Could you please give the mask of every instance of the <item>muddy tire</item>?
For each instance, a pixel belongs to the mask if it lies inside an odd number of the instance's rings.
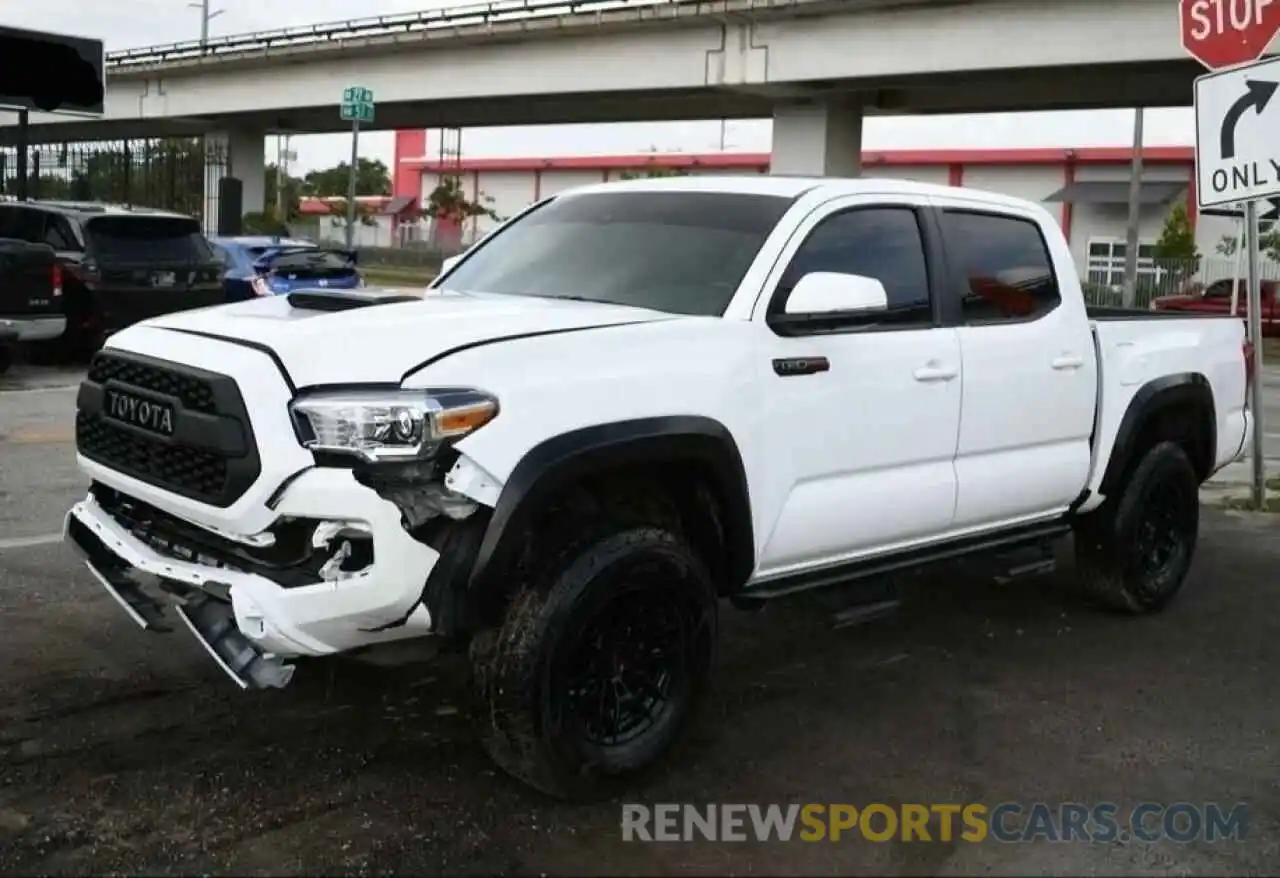
[[[1076,526],[1075,543],[1078,585],[1085,597],[1105,608],[1131,614],[1155,613],[1164,608],[1180,591],[1193,559],[1199,524],[1199,480],[1185,452],[1174,442],[1162,442],[1150,448],[1133,469],[1120,491],[1095,511],[1082,518]]]
[[[478,634],[470,648],[482,742],[494,761],[509,774],[555,797],[580,800],[615,795],[658,763],[678,741],[706,685],[716,638],[718,596],[706,567],[680,536],[660,526],[628,526],[564,549],[546,563],[545,572],[511,598],[501,627]]]

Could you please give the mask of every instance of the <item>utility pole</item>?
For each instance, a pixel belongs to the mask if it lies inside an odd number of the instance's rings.
[[[1128,197],[1128,215],[1126,239],[1126,251],[1122,303],[1125,308],[1134,308],[1136,304],[1139,231],[1141,216],[1141,188],[1143,136],[1143,108],[1138,106],[1135,110],[1131,166]]]
[[[188,7],[199,9],[201,13],[201,26],[200,45],[203,52],[208,43],[209,35],[209,22],[225,11],[221,9],[211,11],[210,6],[210,0],[197,0],[197,2],[188,2]]]

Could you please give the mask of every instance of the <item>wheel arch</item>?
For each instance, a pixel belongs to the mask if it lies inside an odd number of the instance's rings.
[[[699,416],[665,416],[626,420],[582,428],[546,439],[527,452],[518,462],[499,495],[474,560],[469,583],[471,592],[489,593],[518,550],[522,529],[532,524],[541,504],[578,480],[619,468],[680,463],[693,464],[710,476],[719,504],[729,583],[740,585],[747,580],[755,566],[755,545],[749,489],[740,451],[729,430],[717,420]]]
[[[1179,373],[1154,379],[1143,385],[1131,399],[1119,426],[1108,463],[1099,487],[1100,493],[1109,497],[1122,485],[1125,477],[1139,461],[1144,451],[1156,442],[1166,438],[1178,442],[1187,453],[1201,482],[1212,473],[1216,459],[1217,431],[1216,412],[1211,384],[1202,373]]]

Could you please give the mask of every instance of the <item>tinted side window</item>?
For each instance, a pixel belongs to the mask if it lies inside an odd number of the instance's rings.
[[[50,215],[44,231],[43,241],[58,251],[74,251],[80,248],[68,223],[62,217]]]
[[[909,207],[855,209],[828,217],[813,229],[794,256],[779,284],[780,298],[773,303],[779,310],[798,281],[810,272],[828,272],[860,275],[877,279],[884,285],[889,307],[889,321],[914,323],[931,321],[928,275],[923,240],[915,211]],[[886,321],[886,314],[877,314],[869,318],[877,322]]]
[[[29,243],[44,243],[44,216],[42,212],[21,207],[2,207],[0,211],[0,237],[15,239],[25,241]]]
[[[947,210],[942,213],[942,226],[949,259],[953,267],[963,272],[962,295],[963,318],[968,322],[1034,319],[1054,309],[1061,301],[1058,284],[1049,252],[1038,226],[1029,220],[992,214]]]
[[[1230,298],[1232,290],[1232,284],[1230,280],[1221,280],[1213,283],[1204,291],[1204,298]]]

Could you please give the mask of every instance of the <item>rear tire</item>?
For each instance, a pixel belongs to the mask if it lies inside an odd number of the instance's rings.
[[[717,593],[705,565],[681,537],[662,527],[621,525],[610,533],[572,546],[546,565],[545,573],[513,595],[500,628],[478,634],[470,649],[480,716],[480,737],[491,758],[509,774],[557,798],[591,799],[614,794],[658,763],[678,741],[701,695],[710,670],[717,626]]]
[[[1187,455],[1178,444],[1166,441],[1151,447],[1134,468],[1120,490],[1095,511],[1079,519],[1075,529],[1075,549],[1079,587],[1086,597],[1108,609],[1131,614],[1146,614],[1161,611],[1180,591],[1192,562],[1198,534],[1199,512],[1199,480]]]
[[[11,346],[0,344],[0,376],[7,372],[14,362],[14,351]]]

